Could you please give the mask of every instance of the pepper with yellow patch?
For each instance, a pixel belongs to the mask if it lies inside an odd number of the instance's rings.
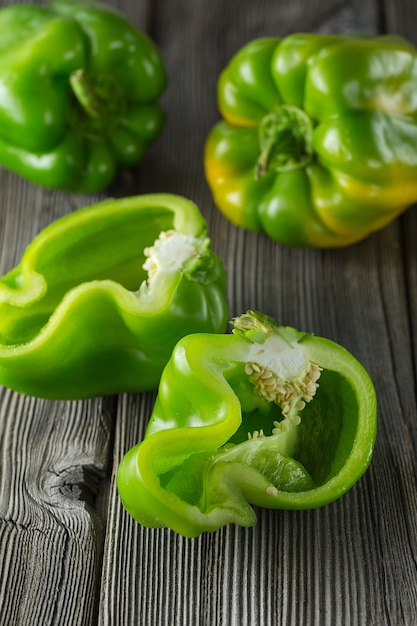
[[[235,224],[246,229],[265,232],[273,239],[283,244],[299,247],[336,247],[349,245],[384,227],[417,200],[417,52],[410,42],[397,36],[366,37],[351,35],[294,34],[283,39],[268,38],[252,41],[237,52],[220,76],[218,84],[218,105],[223,118],[209,133],[205,149],[205,172],[216,206]]]

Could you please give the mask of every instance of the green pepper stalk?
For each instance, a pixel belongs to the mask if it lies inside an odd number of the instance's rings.
[[[158,50],[148,37],[137,29],[122,15],[107,5],[93,0],[52,0],[47,6],[15,5],[0,10],[0,92],[0,164],[39,185],[83,193],[97,192],[109,186],[119,168],[133,166],[141,160],[147,148],[161,134],[165,121],[165,114],[157,102],[166,85],[166,72]]]
[[[118,488],[123,503],[129,513],[141,524],[152,527],[167,526],[186,536],[193,537],[231,523],[246,526],[255,525],[256,517],[252,505],[276,509],[307,509],[322,506],[340,497],[358,481],[370,463],[376,432],[376,400],[374,387],[366,371],[350,353],[332,341],[278,325],[269,317],[253,310],[233,320],[233,334],[219,335],[200,333],[185,337],[179,341],[162,375],[159,390],[144,440],[126,453],[118,469]]]
[[[211,251],[205,222],[197,207],[187,199],[169,194],[154,194],[103,202],[72,213],[56,221],[41,232],[26,249],[19,265],[0,279],[0,383],[22,393],[49,398],[83,398],[125,391],[143,391],[157,388],[161,373],[178,339],[192,332],[224,332],[227,323],[226,278],[221,260]]]
[[[218,81],[218,106],[223,119],[214,126],[206,141],[204,160],[205,173],[216,206],[235,224],[246,229],[263,232],[281,244],[300,247],[336,247],[349,245],[384,227],[417,201],[417,101],[416,94],[417,52],[410,42],[395,36],[367,37],[352,35],[293,34],[283,39],[267,38],[252,41],[239,50],[223,70]]]
[[[278,173],[304,168],[313,161],[313,125],[311,120],[301,109],[288,105],[277,105],[272,112],[267,114],[259,124],[259,143],[261,152],[255,168],[255,178],[258,179],[271,171]]]

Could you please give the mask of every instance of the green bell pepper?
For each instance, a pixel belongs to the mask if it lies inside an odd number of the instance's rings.
[[[276,509],[306,509],[322,506],[340,497],[360,478],[370,463],[376,432],[376,399],[373,385],[366,371],[350,353],[332,341],[276,325],[272,319],[258,312],[251,311],[234,320],[233,334],[217,335],[203,333],[187,336],[179,341],[162,375],[159,390],[144,440],[125,454],[119,466],[117,480],[121,499],[128,512],[141,524],[151,527],[167,526],[186,536],[192,537],[230,523],[251,527],[257,520],[252,505]]]
[[[204,158],[206,176],[216,204],[232,222],[246,229],[265,232],[273,239],[286,245],[302,247],[333,247],[349,245],[382,228],[417,200],[417,57],[415,48],[404,39],[392,36],[368,37],[337,35],[294,34],[283,39],[269,38],[252,41],[237,52],[220,75],[218,86],[219,109],[224,119],[213,128],[207,139]]]
[[[141,159],[148,145],[158,137],[164,125],[165,115],[156,101],[166,86],[166,73],[160,55],[154,44],[114,9],[93,0],[52,0],[47,7],[32,5],[16,5],[0,9],[0,164],[39,185],[85,193],[92,193],[106,188],[112,181],[119,167],[132,166]]]
[[[177,341],[190,332],[224,332],[227,324],[226,279],[222,262],[211,250],[204,219],[195,205],[185,198],[167,194],[156,194],[106,201],[74,212],[49,225],[27,247],[19,264],[0,279],[0,383],[22,393],[48,398],[83,398],[125,391],[143,391],[157,388],[161,373]]]

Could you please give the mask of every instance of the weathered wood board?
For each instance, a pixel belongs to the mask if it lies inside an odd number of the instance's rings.
[[[58,217],[111,195],[117,197],[152,192],[179,193],[195,201],[206,217],[213,247],[226,264],[231,318],[253,307],[275,317],[280,323],[328,337],[344,345],[365,365],[376,386],[379,408],[379,428],[373,463],[363,479],[342,499],[317,511],[258,511],[258,524],[249,530],[232,526],[190,541],[166,529],[152,530],[138,526],[121,507],[115,485],[115,472],[122,455],[143,436],[156,394],[130,394],[82,402],[58,402],[34,399],[0,388],[0,623],[9,626],[171,625],[186,626],[254,625],[319,626],[342,624],[414,626],[417,622],[417,412],[416,400],[417,216],[415,209],[359,244],[340,250],[297,250],[278,245],[265,236],[243,231],[228,223],[215,207],[203,175],[202,157],[206,135],[219,116],[216,105],[216,83],[219,72],[241,45],[257,37],[304,31],[321,32],[402,33],[417,44],[417,5],[411,0],[295,0],[290,3],[279,0],[212,0],[111,0],[112,4],[150,35],[162,51],[170,81],[162,101],[169,119],[164,133],[138,167],[121,174],[108,192],[88,197],[42,189],[0,169],[0,272],[5,273],[19,261],[22,251],[37,232]]]

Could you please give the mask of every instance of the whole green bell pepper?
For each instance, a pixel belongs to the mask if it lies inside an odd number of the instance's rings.
[[[0,164],[37,184],[48,187],[90,193],[106,188],[112,181],[119,167],[131,166],[141,159],[148,145],[158,137],[164,125],[165,115],[156,101],[166,86],[166,73],[160,55],[154,44],[114,9],[93,0],[52,0],[48,6],[14,5],[0,10]]]
[[[118,470],[118,488],[123,504],[132,516],[143,525],[153,527],[167,526],[186,536],[192,537],[230,523],[249,526],[257,521],[251,504],[274,509],[304,509],[318,507],[339,498],[361,477],[370,462],[376,433],[376,400],[374,388],[366,371],[350,353],[332,341],[303,333],[289,327],[278,327],[270,317],[251,311],[235,320],[233,334],[224,335],[198,334],[188,336],[179,341],[162,375],[158,394],[144,440],[123,457]]]
[[[392,36],[370,37],[335,35],[295,34],[282,39],[269,38],[252,41],[240,50],[221,73],[218,84],[218,104],[224,119],[213,128],[207,139],[205,153],[205,173],[216,204],[231,221],[244,228],[265,232],[276,241],[292,246],[333,247],[351,244],[382,228],[417,200],[417,57],[415,48],[404,39]]]
[[[223,332],[227,326],[226,282],[224,268],[219,258],[211,250],[204,219],[195,205],[185,198],[167,194],[156,194],[107,201],[74,212],[49,225],[27,246],[19,265],[0,279],[0,383],[22,393],[49,398],[83,398],[125,391],[143,391],[157,388],[161,373],[177,341],[190,332]]]

